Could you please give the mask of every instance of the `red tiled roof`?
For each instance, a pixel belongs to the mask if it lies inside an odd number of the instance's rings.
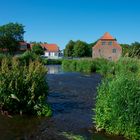
[[[116,40],[107,32],[99,39],[102,40]]]
[[[41,46],[47,50],[49,52],[58,52],[59,51],[59,47],[55,44],[41,44]]]

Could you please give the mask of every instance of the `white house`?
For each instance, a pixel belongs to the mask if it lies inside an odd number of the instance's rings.
[[[59,53],[60,53],[59,47],[55,44],[40,44],[44,50],[44,55],[49,58],[56,59],[59,57]]]

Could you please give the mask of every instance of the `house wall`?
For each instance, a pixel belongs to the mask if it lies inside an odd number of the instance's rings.
[[[58,58],[59,56],[59,52],[48,52],[46,50],[44,55],[49,58]]]
[[[19,46],[19,49],[22,50],[27,50],[27,45],[23,45]]]
[[[117,60],[119,59],[122,53],[122,49],[120,45],[114,40],[112,41],[112,45],[108,45],[108,43],[112,40],[105,41],[99,40],[96,45],[92,48],[92,57],[95,58],[103,58],[116,61]],[[113,49],[116,49],[116,52],[114,53],[113,54]],[[102,45],[102,41],[103,42],[107,43],[104,45]]]

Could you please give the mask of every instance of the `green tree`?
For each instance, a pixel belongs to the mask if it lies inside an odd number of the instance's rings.
[[[44,53],[44,51],[41,45],[39,44],[35,44],[31,47],[33,48],[31,49],[33,53],[37,54],[38,55],[43,55]]]
[[[85,42],[79,40],[77,41],[76,42],[74,46],[74,50],[73,55],[75,57],[83,57],[87,56],[88,52],[88,44]]]
[[[73,55],[73,51],[75,43],[74,41],[70,40],[66,46],[66,48],[64,50],[64,56],[68,57],[72,57]]]
[[[24,26],[22,24],[16,23],[10,23],[0,26],[0,48],[3,49],[3,48],[8,49],[10,53],[13,53],[17,48],[18,50],[19,44],[20,41],[23,41],[24,37],[23,36],[25,32],[24,30]]]
[[[95,42],[88,44],[87,56],[90,57],[92,57],[92,49],[97,42],[96,40]]]

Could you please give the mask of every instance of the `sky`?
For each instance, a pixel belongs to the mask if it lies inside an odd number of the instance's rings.
[[[6,24],[10,22],[17,22],[23,24],[26,32],[24,36],[25,41],[40,41],[50,43],[54,43],[58,45],[62,50],[65,46],[69,40],[81,40],[86,42],[91,43],[95,41],[101,37],[105,32],[109,32],[114,38],[116,38],[119,43],[127,43],[129,44],[136,41],[140,41],[140,0],[0,0],[0,26]]]

